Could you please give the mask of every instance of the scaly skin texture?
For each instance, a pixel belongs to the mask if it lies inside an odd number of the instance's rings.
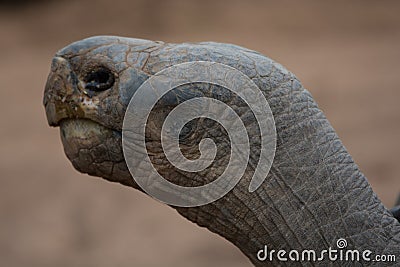
[[[160,143],[160,127],[169,111],[179,103],[195,96],[208,96],[220,99],[231,106],[241,117],[249,134],[251,146],[251,157],[244,176],[232,191],[219,200],[204,206],[192,208],[176,208],[179,213],[191,221],[222,236],[234,244],[257,266],[265,266],[272,263],[257,261],[257,252],[267,244],[269,249],[301,250],[306,249],[320,251],[329,247],[335,249],[337,239],[346,238],[349,249],[370,250],[375,254],[393,254],[400,260],[400,225],[382,204],[344,147],[333,129],[307,90],[305,90],[295,76],[280,65],[259,53],[237,46],[217,43],[173,44],[136,39],[102,36],[87,39],[74,43],[59,51],[54,58],[43,98],[50,126],[60,126],[64,150],[75,168],[79,171],[139,189],[130,175],[124,160],[121,141],[121,131],[125,110],[133,94],[148,77],[167,67],[180,63],[199,60],[223,63],[241,71],[253,80],[262,91],[268,102],[274,115],[278,139],[275,158],[271,170],[263,184],[253,193],[248,192],[248,186],[258,159],[260,146],[259,129],[253,115],[243,101],[226,89],[206,84],[183,85],[171,92],[171,96],[159,102],[149,119],[146,131],[147,147],[154,166],[167,179],[175,183],[187,186],[194,186],[210,182],[222,173],[229,159],[229,145],[226,133],[215,122],[200,119],[188,124],[182,137],[181,148],[187,158],[196,158],[198,154],[198,144],[202,138],[212,137],[217,145],[218,151],[215,163],[205,170],[194,174],[181,171],[170,165],[163,154]],[[85,76],[100,66],[109,69],[115,77],[114,85],[106,90],[94,91],[84,89]],[[296,263],[300,265],[327,265],[327,261]],[[273,265],[293,265],[293,262],[280,262],[274,257]],[[362,262],[373,266],[375,262]],[[334,265],[347,263],[335,261]],[[393,262],[386,265],[397,265]]]

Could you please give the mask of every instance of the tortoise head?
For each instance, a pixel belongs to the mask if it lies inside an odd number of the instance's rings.
[[[128,184],[133,183],[125,164],[122,151],[121,136],[121,131],[124,114],[128,103],[137,88],[150,76],[141,69],[149,56],[149,51],[161,45],[160,43],[138,39],[131,39],[106,36],[99,36],[86,39],[73,43],[59,51],[52,60],[51,69],[45,88],[43,103],[45,107],[48,123],[52,126],[59,126],[61,137],[65,152],[75,168],[81,172]]]

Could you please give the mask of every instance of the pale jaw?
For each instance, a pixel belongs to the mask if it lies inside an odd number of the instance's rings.
[[[100,124],[88,119],[64,119],[60,121],[60,134],[65,153],[74,166],[78,171],[92,175],[105,175],[110,178],[114,175],[117,170],[122,167],[118,165],[125,165],[121,150],[121,136],[120,132],[107,128]]]

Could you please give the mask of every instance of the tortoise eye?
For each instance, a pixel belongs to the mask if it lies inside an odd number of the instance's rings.
[[[109,70],[105,68],[99,68],[87,74],[84,80],[85,84],[85,89],[96,91],[102,91],[110,88],[113,86],[115,79],[113,73]]]

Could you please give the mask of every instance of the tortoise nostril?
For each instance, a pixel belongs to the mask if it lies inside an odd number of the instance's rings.
[[[52,60],[51,66],[51,70],[52,72],[56,72],[58,69],[69,66],[68,65],[68,61],[65,59],[61,57],[55,56]]]

